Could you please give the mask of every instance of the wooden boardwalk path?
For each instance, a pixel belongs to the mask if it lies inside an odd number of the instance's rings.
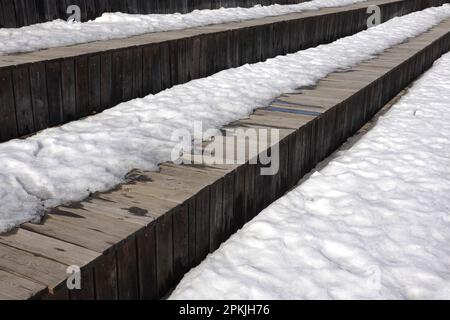
[[[265,60],[269,58],[330,42],[366,29],[368,15],[366,11],[368,5],[379,5],[383,20],[447,2],[443,0],[371,0],[347,6],[232,23],[193,28],[184,30],[146,34],[125,39],[103,41],[26,53],[0,56],[0,142],[28,135],[49,127],[58,125],[99,112],[123,102],[157,92],[177,84],[182,84],[192,79],[203,78],[225,69]]]
[[[184,13],[190,12],[196,9],[216,9],[222,7],[250,7],[259,4],[266,5],[275,4],[293,4],[302,2],[307,0],[178,0],[174,1],[166,0],[0,0],[0,27],[13,28],[60,19],[66,20],[68,18],[67,9],[70,5],[77,5],[81,11],[81,21],[86,21],[94,19],[106,12],[118,12],[136,14],[167,13],[173,13],[177,12]]]
[[[49,299],[155,299],[163,297],[191,267],[196,265],[246,222],[295,185],[298,180],[354,133],[394,96],[432,65],[437,58],[450,50],[450,18],[429,31],[347,71],[333,73],[323,79],[313,88],[301,89],[283,94],[268,107],[256,110],[250,117],[230,124],[223,129],[242,128],[280,129],[280,140],[272,142],[271,148],[278,145],[280,154],[280,170],[275,176],[261,176],[258,165],[176,165],[172,163],[163,163],[159,172],[132,171],[125,182],[110,192],[96,194],[82,202],[56,208],[50,212],[41,224],[26,223],[9,234],[0,235],[0,298],[8,299],[44,298]],[[82,271],[82,289],[70,291],[66,288],[66,268],[72,265],[80,266]]]

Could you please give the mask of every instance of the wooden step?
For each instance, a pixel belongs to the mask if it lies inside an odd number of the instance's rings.
[[[81,21],[86,21],[94,19],[107,12],[118,12],[134,14],[173,13],[177,12],[184,13],[190,12],[197,9],[217,9],[221,7],[250,7],[258,4],[267,5],[276,3],[281,4],[293,4],[302,2],[307,0],[179,0],[175,1],[161,0],[0,0],[0,28],[16,28],[28,25],[50,21],[57,19],[68,19],[67,9],[71,5],[78,5],[81,11]]]
[[[356,33],[366,28],[367,15],[366,10],[368,5],[380,5],[383,21],[430,6],[440,5],[445,0],[370,0],[347,6],[259,19],[166,32],[151,33],[124,39],[96,42],[27,53],[0,56],[0,141],[26,136],[46,128],[58,125],[96,113],[128,100],[156,93],[171,86],[211,75],[225,69],[262,61],[275,56],[298,51]]]
[[[351,136],[394,96],[432,65],[435,60],[450,50],[450,18],[424,34],[388,50],[372,60],[363,62],[347,72],[336,72],[319,81],[314,88],[304,88],[282,95],[268,107],[259,109],[246,119],[233,122],[223,128],[224,132],[233,132],[235,128],[279,130],[280,135],[261,150],[259,140],[249,136],[248,143],[258,151],[257,158],[267,151],[274,152],[278,147],[280,157],[279,170],[274,176],[261,175],[261,164],[251,164],[251,155],[241,164],[185,164],[163,163],[158,172],[135,170],[129,173],[125,182],[109,192],[98,193],[83,201],[49,211],[43,222],[38,224],[27,223],[8,234],[0,235],[0,298],[93,299],[155,299],[164,297],[189,269],[200,263],[205,257],[258,213],[290,189],[307,173]],[[75,265],[81,267],[82,289],[69,291],[65,284],[67,277],[65,267]],[[324,108],[315,115],[300,113],[311,110],[310,103]],[[358,78],[357,86],[345,86],[353,77]],[[289,106],[280,107],[279,100],[289,99]],[[227,135],[224,144],[235,138],[231,135]],[[207,149],[211,142],[204,141],[203,151]],[[188,160],[199,156],[183,155]]]

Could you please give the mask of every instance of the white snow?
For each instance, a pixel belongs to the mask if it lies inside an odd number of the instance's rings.
[[[326,75],[338,69],[349,67],[409,38],[424,32],[444,19],[450,17],[450,5],[444,5],[390,20],[386,23],[330,44],[271,59],[264,62],[223,71],[207,78],[192,81],[144,98],[121,104],[100,114],[55,128],[48,129],[26,139],[18,139],[0,144],[0,231],[4,231],[28,220],[39,219],[44,207],[50,207],[69,202],[82,200],[91,192],[108,190],[121,181],[128,172],[135,168],[146,170],[156,169],[158,164],[171,159],[171,151],[180,142],[170,136],[175,129],[194,131],[192,124],[196,121],[202,121],[204,128],[216,129],[230,122],[247,116],[255,108],[265,106],[273,99],[282,93],[299,87],[313,84]]]
[[[198,267],[187,274],[172,295],[171,299],[450,299],[450,112],[450,54],[447,54],[413,86],[410,90],[375,126],[349,149],[336,152],[326,166],[312,175],[292,191],[264,211],[211,255]]]
[[[115,13],[106,13],[94,20],[83,23],[69,22],[60,19],[49,22],[18,28],[6,28],[0,29],[0,55],[33,51],[54,47],[65,46],[103,40],[118,39],[146,33],[176,30],[230,22],[234,22],[298,12],[316,10],[330,7],[343,6],[368,0],[313,0],[308,2],[292,5],[283,5],[257,6],[250,8],[227,8],[198,10],[185,14],[152,14],[146,15]]]

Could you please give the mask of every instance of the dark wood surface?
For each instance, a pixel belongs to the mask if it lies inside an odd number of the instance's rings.
[[[184,13],[190,12],[196,9],[216,9],[222,7],[250,7],[259,4],[268,5],[276,3],[281,4],[291,4],[303,2],[307,0],[173,0],[175,1],[167,0],[0,0],[0,28],[15,28],[50,21],[57,19],[68,19],[67,9],[69,5],[76,5],[80,7],[82,21],[92,20],[107,12],[118,12],[136,14],[167,13],[173,13],[177,12]]]
[[[146,34],[125,39],[95,42],[67,47],[54,48],[30,53],[0,56],[0,142],[24,136],[52,126],[58,125],[99,112],[123,102],[150,94],[190,80],[208,76],[228,68],[261,61],[282,54],[293,52],[353,34],[366,28],[366,7],[371,4],[380,5],[384,20],[445,2],[441,0],[370,0],[348,6],[260,19],[168,32]]]
[[[163,163],[159,172],[131,171],[125,182],[109,192],[98,193],[80,203],[54,208],[40,224],[27,223],[8,234],[0,235],[0,299],[44,298],[49,299],[154,299],[164,297],[190,268],[195,266],[245,223],[295,185],[301,177],[337,148],[352,135],[394,96],[432,65],[437,58],[450,50],[450,18],[429,31],[407,42],[387,50],[376,58],[359,64],[349,72],[335,72],[323,79],[313,89],[300,89],[282,95],[267,107],[256,110],[250,117],[231,123],[223,128],[247,128],[280,129],[280,138],[269,147],[278,145],[281,159],[280,170],[275,176],[261,176],[258,165],[243,164],[227,165],[176,165],[172,163]],[[82,271],[82,290],[68,291],[65,285],[66,277],[65,268],[72,265],[80,266]],[[311,101],[316,107],[316,114],[301,114],[311,109]]]

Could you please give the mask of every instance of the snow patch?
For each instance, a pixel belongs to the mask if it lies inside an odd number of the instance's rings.
[[[60,19],[49,22],[18,28],[0,28],[0,55],[41,50],[49,48],[72,45],[96,41],[126,38],[132,36],[148,33],[178,30],[209,25],[241,21],[299,12],[317,10],[325,8],[348,5],[368,0],[313,0],[308,2],[291,5],[281,5],[257,6],[250,8],[227,8],[198,10],[185,14],[176,13],[172,14],[150,14],[146,15],[118,13],[106,13],[94,20],[82,23],[76,22],[68,22]]]
[[[350,67],[412,37],[419,35],[450,16],[450,4],[393,19],[381,25],[329,44],[234,69],[225,70],[210,77],[196,80],[177,86],[154,95],[124,103],[96,115],[58,127],[48,129],[26,139],[16,139],[0,144],[0,232],[5,231],[23,222],[39,218],[44,209],[73,201],[79,201],[89,196],[92,192],[109,190],[121,181],[131,169],[156,170],[159,163],[170,160],[172,151],[179,141],[171,134],[177,129],[185,129],[192,133],[194,121],[202,121],[204,128],[218,129],[224,125],[248,115],[256,108],[265,106],[282,93],[304,86],[312,85],[328,74],[339,69]],[[438,148],[442,145],[434,138],[428,142]],[[373,196],[369,191],[367,197]]]
[[[450,53],[440,59],[377,124],[350,149],[336,152],[331,162],[300,185],[261,213],[211,255],[199,266],[186,275],[172,295],[171,299],[450,299],[450,113]]]

